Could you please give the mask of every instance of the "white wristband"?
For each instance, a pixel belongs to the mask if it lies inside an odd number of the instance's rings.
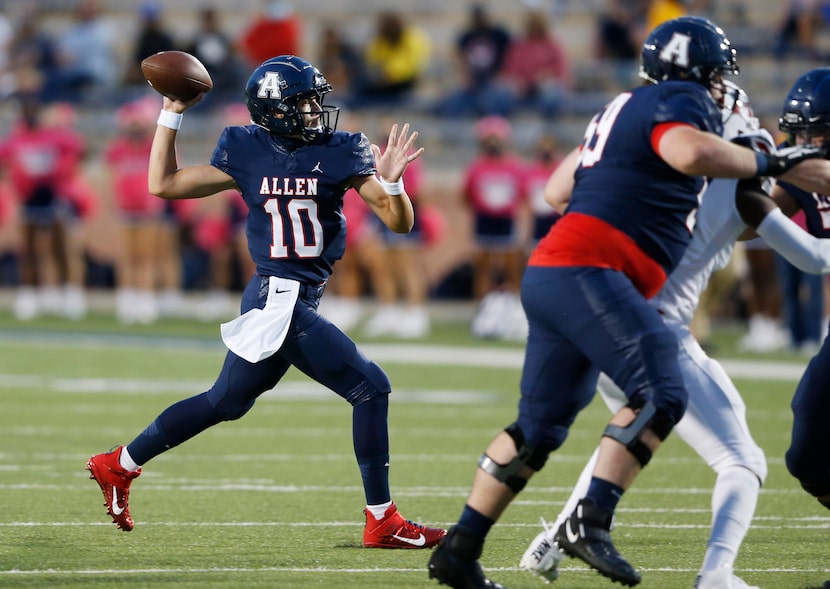
[[[380,176],[378,176],[378,179],[387,194],[395,196],[400,195],[404,192],[404,185],[402,177],[395,182],[389,182],[384,179]]]
[[[158,118],[157,124],[164,127],[175,130],[179,130],[180,129],[183,117],[183,113],[176,113],[162,109]]]

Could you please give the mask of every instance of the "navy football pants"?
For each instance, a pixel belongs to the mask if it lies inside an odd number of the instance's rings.
[[[830,429],[828,425],[830,421],[830,338],[825,338],[822,346],[817,354],[812,358],[799,382],[791,404],[794,419],[792,428],[791,445],[786,454],[786,464],[789,471],[802,485],[809,492],[818,497],[830,494]]]
[[[518,423],[529,445],[539,450],[552,451],[562,445],[577,414],[590,403],[595,393],[599,372],[606,372],[623,391],[628,399],[641,398],[666,411],[675,423],[682,417],[686,407],[687,395],[678,364],[678,344],[675,336],[665,325],[656,309],[649,304],[623,273],[613,270],[590,267],[541,267],[529,266],[524,274],[522,284],[522,300],[529,322],[529,334],[522,376]]]
[[[140,435],[129,446],[129,453],[138,464],[143,464],[164,451],[178,445],[219,422],[240,418],[251,408],[258,397],[275,386],[291,365],[332,390],[361,411],[355,413],[355,421],[361,421],[360,427],[354,427],[355,449],[359,463],[386,463],[388,459],[388,437],[386,423],[387,397],[391,390],[390,380],[379,366],[365,357],[350,338],[334,325],[317,313],[318,296],[297,300],[288,336],[278,353],[258,363],[250,363],[228,351],[220,374],[210,390],[170,406]],[[264,306],[268,291],[259,276],[255,276],[244,291],[241,312]]]

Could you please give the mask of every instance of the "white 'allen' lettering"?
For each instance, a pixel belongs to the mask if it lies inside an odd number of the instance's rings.
[[[312,178],[272,177],[263,177],[261,182],[259,194],[266,195],[299,196],[316,196],[318,193],[318,178]]]

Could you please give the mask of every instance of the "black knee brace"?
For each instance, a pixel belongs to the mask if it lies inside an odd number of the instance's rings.
[[[548,453],[541,452],[526,444],[522,429],[515,423],[504,430],[513,440],[517,450],[517,456],[504,466],[495,462],[485,453],[481,457],[477,466],[510,488],[513,492],[518,494],[525,486],[528,480],[518,474],[524,465],[538,472],[546,462]]]
[[[666,412],[658,408],[650,401],[642,403],[634,401],[626,405],[633,410],[640,409],[634,420],[626,426],[608,425],[603,433],[603,437],[609,437],[623,444],[630,453],[640,462],[641,466],[646,466],[652,457],[652,452],[639,436],[646,429],[651,429],[661,441],[665,440],[673,428],[674,423]]]

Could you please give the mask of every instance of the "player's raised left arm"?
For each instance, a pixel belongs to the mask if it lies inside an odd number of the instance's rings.
[[[409,133],[409,124],[404,124],[399,133],[397,123],[391,128],[385,151],[381,154],[379,147],[373,144],[371,148],[376,161],[377,177],[369,176],[356,179],[353,185],[360,195],[378,217],[392,230],[399,233],[408,233],[414,224],[414,213],[411,202],[403,184],[402,176],[408,164],[422,155],[424,151],[422,147],[410,153],[418,132]]]

